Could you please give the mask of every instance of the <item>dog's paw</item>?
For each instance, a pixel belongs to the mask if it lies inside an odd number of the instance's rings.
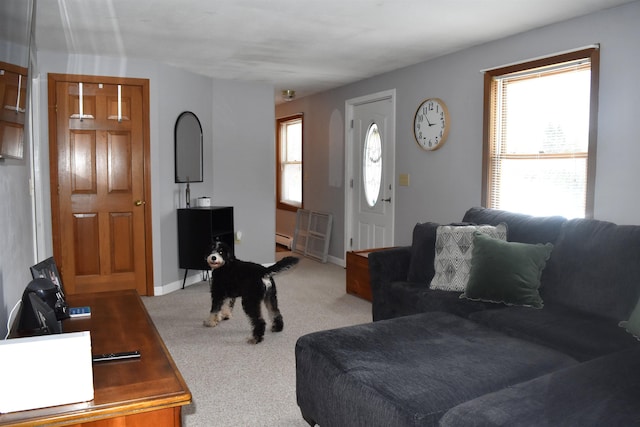
[[[263,341],[263,337],[252,337],[254,336],[247,338],[247,342],[250,344],[257,344]]]
[[[232,316],[232,311],[227,308],[223,308],[223,309],[220,314],[221,320],[229,320]]]
[[[278,317],[274,318],[271,329],[272,332],[281,332],[283,329],[283,320],[281,316],[276,316]]]
[[[203,322],[203,326],[208,327],[215,327],[219,322],[219,318],[217,314],[211,314],[208,319],[204,320]]]

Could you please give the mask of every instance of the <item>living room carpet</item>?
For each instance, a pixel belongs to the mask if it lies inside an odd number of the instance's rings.
[[[307,427],[296,404],[295,385],[295,343],[300,336],[312,332],[371,321],[371,303],[345,293],[345,269],[334,264],[323,264],[303,257],[295,269],[276,275],[279,304],[286,325],[281,333],[271,333],[269,325],[263,342],[256,346],[245,342],[250,335],[249,323],[238,300],[232,318],[213,328],[203,327],[202,322],[207,318],[210,307],[209,288],[208,282],[201,282],[164,296],[142,298],[152,319],[190,389],[193,397],[193,403],[183,408],[183,424],[188,427],[245,426]],[[277,252],[277,260],[292,253]],[[268,318],[264,309],[263,315]]]

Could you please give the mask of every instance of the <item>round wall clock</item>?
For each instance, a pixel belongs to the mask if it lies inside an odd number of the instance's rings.
[[[445,103],[440,98],[430,98],[423,101],[419,106],[415,114],[414,121],[414,136],[416,141],[421,148],[431,151],[440,148],[446,140],[449,132],[450,120],[448,110]]]

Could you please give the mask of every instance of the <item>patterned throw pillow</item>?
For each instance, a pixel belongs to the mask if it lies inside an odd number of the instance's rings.
[[[447,225],[439,226],[436,232],[435,254],[434,263],[435,274],[430,284],[430,289],[464,292],[469,278],[473,247],[474,233],[478,231],[494,238],[506,241],[507,231],[507,223],[501,223],[496,226],[486,225],[475,225],[453,226]]]

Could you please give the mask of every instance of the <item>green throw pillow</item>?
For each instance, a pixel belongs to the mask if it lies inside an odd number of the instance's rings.
[[[539,294],[540,280],[542,272],[553,248],[552,243],[540,244],[529,244],[517,242],[508,242],[492,238],[477,231],[474,235],[474,244],[471,263],[470,275],[467,287],[461,298],[492,302],[501,302],[508,305],[521,305],[542,308],[543,302]]]
[[[630,333],[635,337],[640,340],[640,301],[638,301],[628,321],[620,321],[619,326],[623,327],[626,331]]]

